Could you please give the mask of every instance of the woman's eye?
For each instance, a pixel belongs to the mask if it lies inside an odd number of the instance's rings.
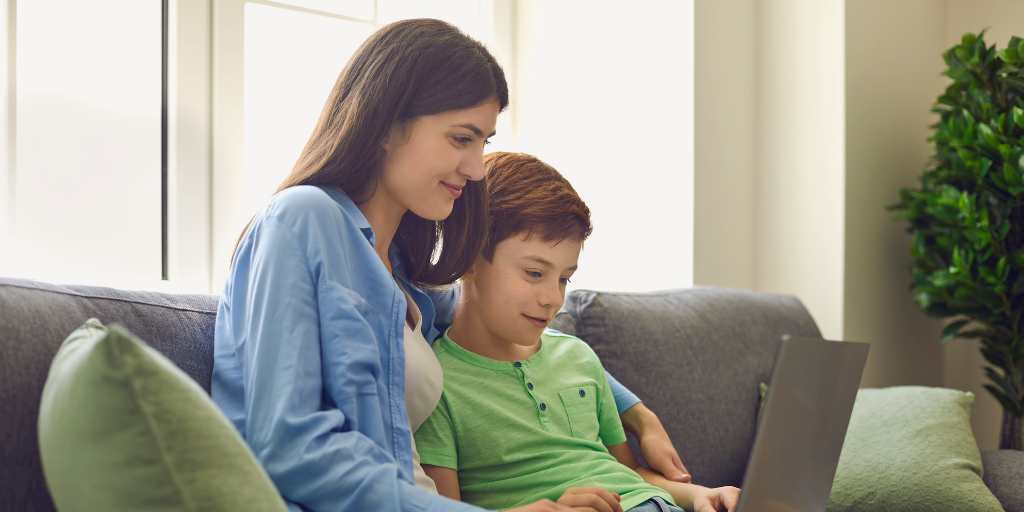
[[[571,282],[570,278],[561,278],[560,281],[562,284],[564,286],[570,283],[572,283]]]

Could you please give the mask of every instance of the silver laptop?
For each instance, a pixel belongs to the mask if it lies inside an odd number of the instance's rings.
[[[867,343],[837,342],[811,338],[784,337],[777,355],[766,403],[761,411],[754,445],[744,478],[738,512],[821,512],[826,508],[847,428],[869,349]]]

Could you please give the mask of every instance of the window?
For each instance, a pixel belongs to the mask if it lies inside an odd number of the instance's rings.
[[[395,0],[332,2],[313,0],[279,2],[232,0],[215,2],[214,21],[214,140],[213,291],[217,292],[226,278],[236,239],[253,214],[265,204],[292,167],[313,128],[339,72],[360,44],[375,30],[391,21],[428,16],[449,21],[493,50],[500,61],[506,56],[511,29],[505,16],[498,23],[493,2],[473,0],[450,0],[442,2]],[[511,133],[506,119],[498,127],[499,133]]]
[[[236,238],[253,213],[264,204],[291,168],[312,128],[338,73],[361,42],[376,29],[392,21],[414,17],[442,18],[507,55],[510,20],[497,18],[494,5],[502,2],[467,0],[424,2],[409,0],[172,0],[140,2],[136,0],[0,0],[0,64],[5,68],[0,93],[0,275],[69,283],[183,292],[218,293],[224,281]]]
[[[3,132],[3,244],[0,274],[58,281],[131,286],[161,273],[161,3],[126,0],[100,0],[84,2],[52,0],[4,1],[4,51],[0,57],[5,68]]]

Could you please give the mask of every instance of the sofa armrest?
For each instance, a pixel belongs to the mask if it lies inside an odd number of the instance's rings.
[[[983,472],[984,482],[997,498],[1007,512],[1024,512],[1024,488],[1021,484],[1024,480],[1024,451],[1012,450],[994,450],[982,452]]]

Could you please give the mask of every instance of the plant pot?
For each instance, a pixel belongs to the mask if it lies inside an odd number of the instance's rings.
[[[1004,449],[1023,450],[1024,446],[1022,446],[1022,418],[1014,415],[1004,409],[1003,414],[1003,421],[1000,436],[1000,441],[999,448]]]

